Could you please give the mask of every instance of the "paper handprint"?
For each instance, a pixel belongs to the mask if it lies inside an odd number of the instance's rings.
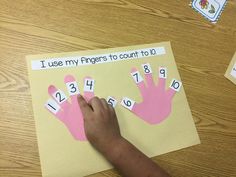
[[[77,95],[80,94],[79,89],[74,77],[70,75],[68,75],[63,78],[70,96],[70,103],[64,93],[64,92],[56,88],[55,86],[51,85],[48,87],[48,91],[49,95],[51,95],[53,99],[49,99],[45,105],[45,107],[59,119],[61,120],[70,132],[73,137],[77,140],[79,140],[83,141],[87,140],[85,135],[84,128],[84,121],[83,116],[81,112],[81,110],[77,101]],[[84,78],[84,97],[88,102],[93,96],[94,98],[94,81],[91,77],[88,77]]]
[[[142,101],[141,103],[137,103],[134,101],[126,97],[122,99],[121,104],[123,106],[128,109],[136,115],[142,119],[150,124],[157,124],[161,122],[167,118],[171,111],[172,101],[172,99],[175,94],[175,93],[179,91],[182,85],[182,84],[179,80],[173,79],[168,90],[165,89],[165,84],[167,76],[167,68],[163,67],[159,67],[159,80],[157,85],[156,86],[153,80],[152,73],[152,71],[149,63],[142,65],[144,71],[146,82],[146,86],[143,79],[141,75],[136,68],[131,69],[131,74],[134,80],[138,87],[142,97]]]

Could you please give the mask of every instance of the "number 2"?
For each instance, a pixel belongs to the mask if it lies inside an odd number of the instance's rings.
[[[62,103],[65,101],[66,101],[67,98],[65,94],[60,90],[56,91],[53,95],[53,96],[57,102],[61,104]]]
[[[59,92],[57,92],[55,96],[57,99],[59,103],[60,103],[65,100],[65,97],[62,97],[61,93]]]

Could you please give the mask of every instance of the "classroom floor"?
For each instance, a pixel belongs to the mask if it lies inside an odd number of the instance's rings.
[[[171,41],[174,54],[194,120],[201,140],[201,144],[153,158],[157,162],[173,176],[180,177],[200,177],[204,176],[225,177],[236,176],[236,86],[223,76],[236,50],[236,0],[229,0],[217,24],[211,24],[199,14],[189,7],[190,0],[181,1],[151,0],[99,0],[74,1],[58,0],[54,1],[42,0],[22,0],[14,1],[0,0],[0,7],[0,143],[0,177],[41,177],[40,165],[31,100],[25,55],[34,54],[62,52],[105,48],[167,41]],[[92,175],[90,177],[112,177],[119,176],[115,169]]]

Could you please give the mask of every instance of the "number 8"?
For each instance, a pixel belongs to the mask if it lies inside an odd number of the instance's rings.
[[[149,63],[144,64],[142,65],[143,67],[143,69],[146,75],[147,74],[152,73],[151,67]]]

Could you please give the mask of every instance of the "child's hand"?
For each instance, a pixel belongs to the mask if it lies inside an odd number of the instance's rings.
[[[116,168],[120,171],[123,176],[136,177],[142,177],[146,176],[153,177],[169,177],[169,175],[140,151],[121,136],[117,119],[115,112],[112,106],[108,105],[105,99],[100,99],[97,97],[93,97],[88,104],[82,96],[78,96],[78,101],[82,113],[84,118],[84,123],[85,131],[87,138],[93,146],[105,156],[114,166]]]
[[[84,119],[84,125],[85,131],[87,138],[94,147],[99,151],[103,153],[108,153],[108,152],[118,141],[122,139],[120,132],[118,123],[115,111],[111,105],[108,105],[105,99],[100,99],[97,97],[92,98],[88,103],[85,100],[80,94],[78,97],[78,102],[80,106]]]

